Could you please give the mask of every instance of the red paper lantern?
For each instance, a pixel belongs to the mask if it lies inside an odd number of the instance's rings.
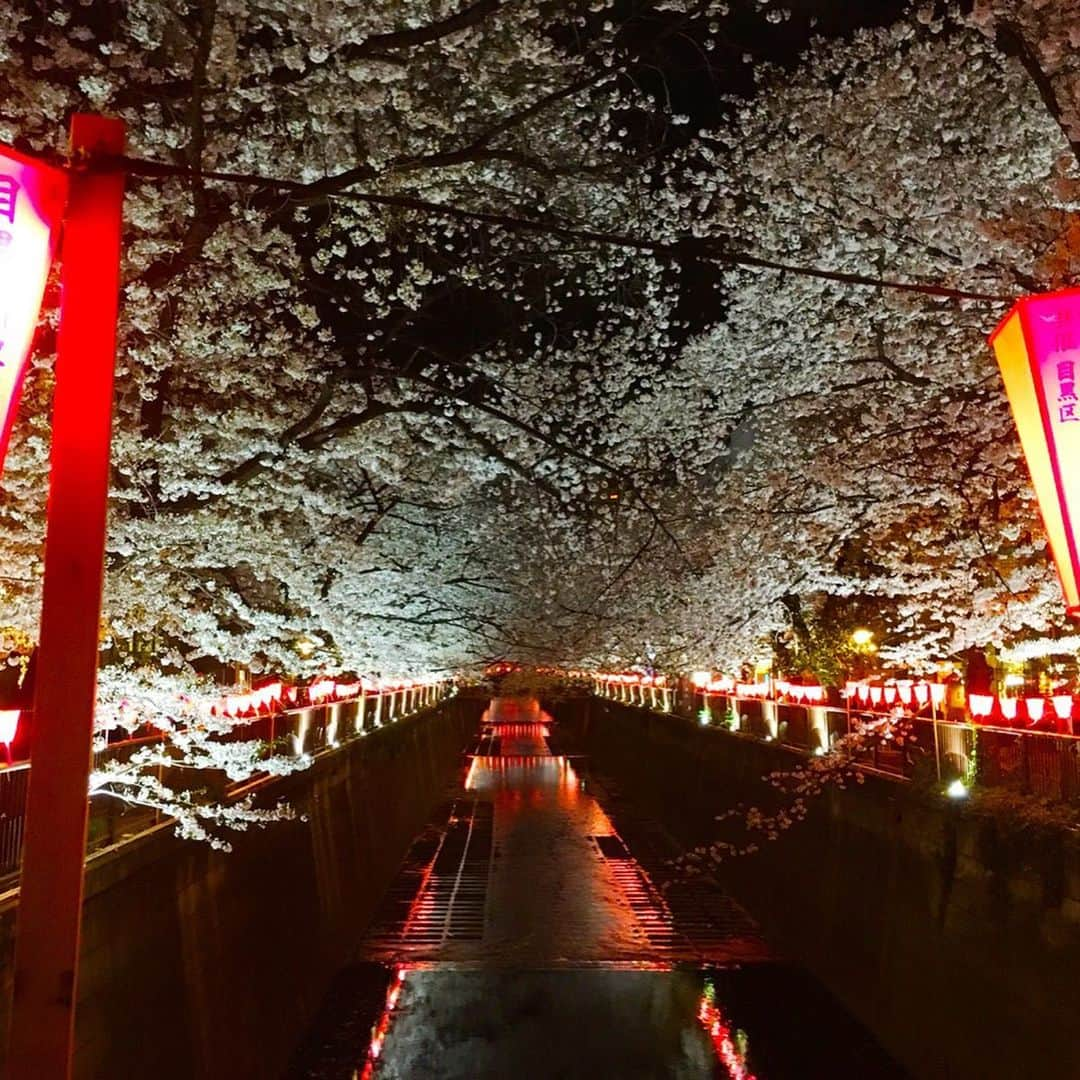
[[[20,710],[17,709],[13,710],[0,710],[0,742],[7,747],[13,742],[16,734],[20,715]]]
[[[67,180],[64,173],[7,147],[0,146],[0,470],[3,463],[18,403],[27,360],[37,323],[67,192]]]
[[[992,334],[991,338],[1062,586],[1068,614],[1080,618],[1080,565],[1076,534],[1080,524],[1080,395],[1077,391],[1077,375],[1080,370],[1080,288],[1021,298]]]

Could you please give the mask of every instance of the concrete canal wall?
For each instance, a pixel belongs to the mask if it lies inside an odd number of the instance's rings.
[[[281,823],[237,836],[232,853],[215,852],[203,844],[176,839],[167,826],[89,863],[78,1007],[76,1076],[80,1078],[247,1078],[280,1076],[314,1015],[335,971],[346,963],[412,841],[443,796],[487,702],[453,698],[435,710],[390,725],[317,760],[315,766],[265,789],[275,798],[286,798],[307,820]],[[16,901],[0,906],[0,999],[6,1029],[11,990],[11,962]]]
[[[1033,1070],[1057,1076],[1080,1076],[1080,1046],[1074,1034],[1080,999],[1080,848],[1074,831],[1021,824],[1020,812],[986,814],[889,780],[870,778],[864,786],[832,791],[816,800],[808,819],[756,854],[727,862],[720,875],[728,889],[749,908],[778,947],[822,980],[917,1078],[1016,1078]],[[603,773],[611,777],[632,804],[663,822],[684,843],[700,842],[716,835],[715,814],[739,804],[761,806],[769,794],[761,778],[771,770],[793,768],[800,760],[788,751],[687,721],[595,699],[553,705],[551,710]],[[799,1009],[798,1001],[776,1001],[777,1010]]]

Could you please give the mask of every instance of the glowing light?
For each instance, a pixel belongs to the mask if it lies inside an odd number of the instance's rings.
[[[968,702],[970,710],[973,716],[980,717],[988,717],[992,713],[995,698],[991,695],[970,694],[968,698]]]
[[[712,680],[711,672],[703,671],[694,671],[691,676],[691,682],[694,687],[700,690],[706,688]]]
[[[963,799],[967,797],[968,793],[968,789],[961,779],[956,779],[949,784],[946,790],[946,794],[953,799]]]
[[[725,1070],[729,1080],[756,1080],[754,1073],[748,1069],[744,1053],[740,1050],[723,1014],[716,1003],[714,987],[710,980],[706,980],[697,1015],[698,1020],[712,1042],[718,1060]],[[745,1036],[740,1033],[739,1038],[745,1042]]]
[[[1025,699],[1025,708],[1030,721],[1034,723],[1039,721],[1043,718],[1045,705],[1044,699],[1040,697],[1029,697]]]
[[[9,747],[15,737],[20,717],[20,710],[16,709],[14,710],[0,710],[0,742]]]
[[[1000,709],[1004,718],[1011,720],[1016,718],[1018,710],[1019,699],[1002,697],[999,700]]]
[[[854,645],[858,647],[863,648],[871,644],[874,637],[874,632],[866,628],[858,628],[851,634],[851,640]]]
[[[336,685],[333,680],[325,679],[311,683],[308,689],[308,699],[311,704],[318,704],[327,701],[334,695]]]
[[[1073,708],[1073,699],[1071,695],[1054,695],[1051,700],[1056,714],[1059,719],[1066,720],[1071,719]]]
[[[883,687],[875,686],[869,689],[869,694],[872,705],[876,707],[881,703],[883,695]]]
[[[920,709],[925,707],[930,699],[930,687],[925,683],[917,683],[913,688],[914,697]]]
[[[912,704],[913,696],[913,687],[911,681],[904,681],[897,684],[897,691],[901,703],[908,707]]]
[[[1080,617],[1080,560],[1077,553],[1076,527],[1080,524],[1080,397],[1077,393],[1077,368],[1080,363],[1080,289],[1074,288],[1020,299],[990,336],[1062,585],[1068,614]]]
[[[230,695],[226,697],[223,706],[223,711],[225,715],[232,717],[239,717],[250,711],[252,707],[252,694],[241,694],[239,695]]]
[[[359,1076],[361,1080],[372,1080],[379,1060],[406,977],[406,968],[398,968],[396,975],[389,985],[382,1014],[372,1030],[372,1034],[368,1047],[367,1055],[363,1069],[358,1073],[353,1073],[354,1077]]]
[[[890,705],[894,703],[897,698],[897,687],[894,685],[890,685],[883,688],[883,697],[886,704]]]
[[[767,681],[761,683],[738,683],[736,686],[736,692],[737,696],[750,698],[757,697],[765,697],[769,688]]]
[[[939,707],[944,703],[946,691],[946,685],[943,683],[930,683],[929,687],[931,699],[935,707]]]
[[[66,198],[67,184],[64,174],[6,147],[0,147],[0,329],[0,470],[3,463],[20,395],[27,360],[36,327],[51,262],[55,238]]]

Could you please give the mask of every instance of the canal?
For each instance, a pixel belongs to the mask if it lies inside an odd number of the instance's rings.
[[[666,857],[672,852],[661,829],[638,820],[624,837],[605,809],[604,779],[590,775],[585,759],[551,751],[551,721],[535,700],[494,699],[459,780],[427,828],[417,838],[357,955],[343,958],[343,966],[291,1071],[289,1080],[478,1080],[482,1078],[726,1078],[744,1080],[820,1077],[897,1078],[905,1074],[813,979],[774,954],[751,918],[711,879],[673,879]]]

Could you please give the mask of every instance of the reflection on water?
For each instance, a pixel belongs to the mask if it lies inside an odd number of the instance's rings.
[[[636,970],[484,971],[427,967],[386,969],[381,1014],[373,1010],[368,1027],[341,1024],[319,1035],[317,1047],[291,1075],[294,1080],[546,1080],[557,1077],[566,1080],[756,1080],[902,1080],[905,1075],[840,1007],[805,975],[776,964],[737,970]]]
[[[746,1064],[749,1052],[749,1039],[747,1033],[741,1029],[732,1031],[716,998],[715,984],[711,978],[706,977],[698,1009],[697,1018],[711,1040],[717,1059],[732,1080],[756,1080],[754,1074],[748,1069]]]
[[[368,1073],[382,1080],[415,1080],[422,1077],[468,1080],[483,1078],[635,1078],[669,1077],[681,1080],[707,1080],[713,1076],[714,1053],[694,1011],[701,982],[691,973],[672,971],[479,972],[435,969],[408,971],[385,1042],[379,1047],[377,1066]]]
[[[550,755],[547,718],[535,701],[499,699],[493,702],[465,779],[456,827],[461,851],[451,859],[436,855],[414,899],[401,941],[407,941],[417,911],[437,928],[435,954],[408,953],[400,942],[393,956],[426,959],[392,966],[356,965],[342,972],[292,1077],[313,1080],[594,1080],[710,1080],[805,1080],[819,1076],[880,1080],[903,1076],[859,1026],[807,975],[770,962],[704,970],[666,965],[647,930],[667,919],[640,896],[631,905],[625,871],[636,864],[627,851],[605,841],[617,840],[610,820],[566,757]],[[484,891],[477,903],[483,926],[453,941],[455,898],[467,893],[478,862]],[[474,807],[492,807],[486,819]]]

